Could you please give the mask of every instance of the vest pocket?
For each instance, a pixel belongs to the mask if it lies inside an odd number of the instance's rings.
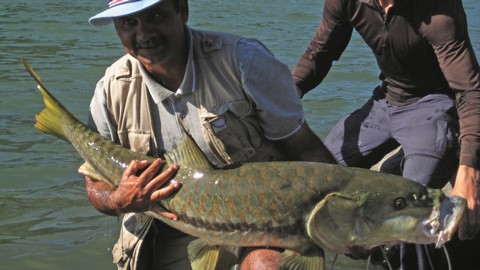
[[[213,112],[209,112],[204,108],[199,112],[202,120],[204,137],[211,150],[222,163],[229,164],[245,161],[256,155],[256,149],[261,145],[262,139],[262,134],[260,128],[254,125],[243,116],[247,116],[250,111],[250,103],[246,102],[233,102],[225,105],[220,108],[217,113]]]
[[[118,135],[121,145],[132,150],[132,151],[147,155],[149,152],[151,144],[151,131],[145,131],[137,130],[131,131],[118,131]]]

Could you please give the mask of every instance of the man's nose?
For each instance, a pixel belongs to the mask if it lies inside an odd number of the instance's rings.
[[[144,21],[140,21],[139,23],[138,21],[136,33],[137,33],[137,39],[141,41],[148,41],[154,35],[153,26],[151,23],[148,23]]]

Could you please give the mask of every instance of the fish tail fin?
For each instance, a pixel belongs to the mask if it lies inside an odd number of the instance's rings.
[[[59,116],[62,116],[63,111],[59,109],[55,102],[52,102],[51,96],[47,90],[43,88],[39,85],[39,89],[44,97],[44,102],[46,106],[40,113],[35,116],[35,122],[34,127],[38,130],[50,134],[54,135],[62,139],[67,140],[63,129],[61,123]]]
[[[74,118],[72,114],[57,100],[50,93],[43,85],[39,76],[34,70],[27,62],[25,58],[20,59],[24,65],[26,69],[33,78],[37,83],[40,91],[43,97],[45,107],[40,113],[35,116],[36,121],[34,125],[36,129],[45,133],[54,135],[64,140],[67,140],[66,136],[65,131],[62,124],[62,120],[68,117]]]

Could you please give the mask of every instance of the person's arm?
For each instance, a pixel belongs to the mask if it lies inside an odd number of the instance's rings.
[[[471,44],[468,33],[465,13],[463,9],[461,1],[441,1],[434,7],[432,16],[428,23],[421,26],[421,32],[432,45],[443,73],[455,95],[460,127],[460,164],[453,189],[451,195],[461,196],[467,200],[467,211],[459,227],[459,238],[464,239],[474,238],[480,231],[480,181],[479,177],[480,161],[480,69]]]
[[[267,139],[278,141],[282,141],[285,137],[285,143],[290,150],[296,147],[306,150],[307,139],[301,142],[301,146],[287,137],[296,137],[297,133],[302,134],[305,132],[310,135],[309,130],[305,131],[306,126],[301,125],[303,122],[303,112],[299,96],[296,92],[289,67],[277,60],[269,50],[257,40],[247,39],[241,39],[237,47],[237,55],[244,91],[252,103],[252,107],[255,111],[256,119],[259,123],[265,132]],[[279,268],[281,257],[281,252],[275,249],[263,248],[256,248],[254,249],[247,249],[241,259],[241,265],[240,269],[275,269]],[[312,155],[311,159],[326,161],[332,161],[328,154],[328,150],[314,153],[315,149],[321,149],[316,147],[310,152],[306,152],[302,155],[308,156]],[[310,145],[313,149],[314,144]],[[321,142],[319,139],[316,143]]]
[[[158,159],[150,165],[147,161],[132,161],[126,169],[116,188],[110,185],[87,176],[85,177],[86,189],[86,194],[94,208],[103,213],[117,216],[123,213],[134,212],[154,211],[168,218],[176,219],[175,215],[166,212],[160,208],[158,201],[167,197],[175,191],[180,188],[180,184],[176,181],[166,184],[173,176],[178,169],[178,165],[174,164],[158,175],[156,174],[161,171],[165,163],[160,159]],[[105,137],[110,138],[117,142],[115,126],[108,118],[103,80],[102,78],[97,85],[94,95],[90,104],[90,113],[88,126]],[[144,170],[140,175],[136,175],[140,170]]]
[[[337,162],[331,153],[326,147],[321,140],[310,128],[305,121],[301,126],[298,131],[286,138],[279,141],[278,142],[282,148],[284,150],[291,160],[301,161],[305,161],[320,162],[325,163],[336,164]]]
[[[343,10],[341,5],[343,1],[335,0],[326,0],[324,6],[322,20],[306,50],[300,58],[295,67],[292,73],[293,79],[297,88],[297,91],[301,98],[302,96],[320,84],[328,73],[332,65],[332,62],[338,60],[350,41],[353,29],[344,19]]]
[[[465,91],[457,92],[457,110],[459,115],[460,135],[460,163],[451,195],[462,197],[467,200],[467,210],[458,229],[459,239],[472,239],[480,233],[480,169],[479,171],[480,162],[480,89],[473,91]]]
[[[238,55],[243,81],[243,85],[247,95],[251,99],[257,114],[257,119],[265,132],[265,137],[270,140],[278,143],[280,147],[286,151],[290,160],[309,161],[315,161],[329,163],[336,163],[335,159],[320,139],[309,127],[305,121],[301,101],[295,90],[295,86],[292,80],[290,71],[286,65],[278,61],[260,42],[253,40],[244,40],[240,42]]]
[[[172,181],[166,185],[175,174],[180,167],[176,164],[172,165],[164,171],[157,175],[157,173],[163,168],[164,163],[160,158],[150,164],[146,161],[132,161],[123,174],[118,186],[114,187],[104,182],[93,179],[87,176],[85,177],[86,183],[86,194],[94,208],[103,213],[109,215],[119,216],[123,213],[153,211],[173,220],[177,219],[176,215],[163,210],[157,202],[167,197],[180,188],[180,184],[176,181]],[[137,172],[143,169],[145,169],[138,177]]]

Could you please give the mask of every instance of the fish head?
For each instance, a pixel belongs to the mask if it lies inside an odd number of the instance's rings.
[[[348,193],[334,192],[329,194],[317,204],[307,218],[306,229],[308,236],[319,246],[331,252],[344,254],[348,254],[355,250],[369,250],[381,245],[389,246],[403,242],[421,244],[440,242],[439,238],[444,237],[443,242],[450,238],[457,226],[466,205],[456,204],[452,204],[450,198],[446,197],[441,190],[427,188],[413,181],[400,179],[402,183],[396,183],[389,185],[377,184],[381,187],[370,186],[366,189]]]

